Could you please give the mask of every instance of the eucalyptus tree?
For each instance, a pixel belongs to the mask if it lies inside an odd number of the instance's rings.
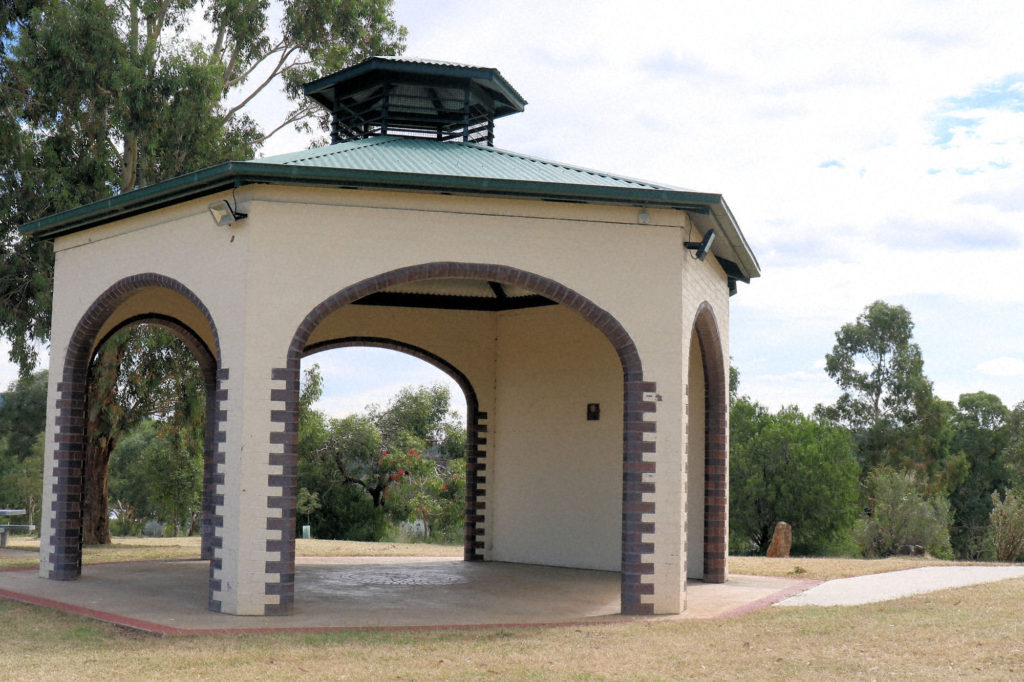
[[[48,373],[46,369],[19,377],[0,397],[0,507],[25,508],[32,523],[37,523],[41,499],[43,447],[45,422],[47,381]]]
[[[11,358],[27,372],[36,364],[38,348],[49,339],[53,256],[49,243],[21,239],[18,228],[25,222],[223,161],[251,159],[269,136],[292,124],[308,131],[325,124],[302,99],[300,83],[375,55],[401,53],[406,31],[396,23],[389,0],[3,0],[0,4],[0,260],[0,333],[12,343]],[[246,112],[255,96],[282,82],[288,102],[275,123],[266,131]],[[125,347],[100,353],[92,378],[109,393],[93,401],[108,410],[117,383],[115,362],[124,358]],[[86,480],[97,486],[107,475],[87,470],[93,466],[106,466],[104,457],[87,457]],[[86,542],[104,542],[109,538],[86,534]],[[98,447],[91,438],[86,449]]]
[[[913,340],[913,323],[909,311],[902,306],[875,300],[853,322],[844,325],[835,333],[836,341],[831,353],[826,354],[826,371],[843,392],[833,405],[816,407],[816,415],[849,428],[853,436],[864,474],[879,466],[888,466],[916,472],[929,489],[948,491],[957,485],[966,473],[965,459],[951,452],[953,405],[935,397],[931,382],[925,375],[921,349]]]
[[[390,0],[106,0],[5,0],[0,7],[0,77],[0,217],[4,250],[0,268],[0,330],[13,344],[12,358],[29,368],[35,361],[35,345],[48,339],[52,257],[48,245],[20,240],[17,228],[24,222],[223,161],[252,158],[267,138],[292,123],[306,130],[327,125],[302,97],[301,83],[373,55],[401,53],[406,31],[395,22]],[[288,102],[271,130],[262,130],[246,108],[263,90],[282,82]]]
[[[1008,424],[1011,412],[996,395],[980,391],[961,395],[958,402],[958,410],[953,420],[954,430],[953,449],[965,455],[969,471],[964,480],[950,492],[949,498],[953,515],[950,532],[953,549],[959,558],[976,559],[983,557],[987,551],[985,540],[988,532],[994,492],[1003,493],[1008,487],[1009,478],[1003,459],[1012,434]]]

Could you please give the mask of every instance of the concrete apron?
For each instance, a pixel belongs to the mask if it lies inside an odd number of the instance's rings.
[[[158,634],[265,631],[547,625],[625,622],[636,620],[619,616],[619,573],[430,557],[375,557],[317,558],[301,557],[296,560],[295,605],[291,616],[234,616],[207,611],[208,561],[195,560],[155,561],[86,565],[78,581],[62,582],[40,579],[35,569],[0,572],[0,597],[51,607]],[[742,614],[771,604],[813,585],[814,581],[736,575],[723,585],[689,582],[686,614],[669,618],[714,618]]]

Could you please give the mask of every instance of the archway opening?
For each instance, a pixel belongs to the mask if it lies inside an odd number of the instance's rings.
[[[215,442],[219,345],[216,330],[205,306],[183,285],[167,277],[151,273],[133,276],[114,284],[96,299],[79,321],[67,341],[66,351],[59,367],[61,380],[57,382],[56,435],[52,452],[47,453],[48,516],[44,519],[40,574],[56,580],[72,580],[80,576],[82,540],[97,540],[94,531],[104,532],[110,513],[104,509],[109,459],[102,457],[113,449],[110,440],[120,428],[117,418],[127,391],[138,394],[146,390],[118,375],[124,368],[124,354],[132,342],[123,342],[122,335],[132,336],[130,329],[158,329],[161,339],[175,338],[180,354],[193,357],[200,369],[193,383],[202,383],[189,409],[199,411],[201,437],[203,491],[201,500],[202,555],[209,558],[213,553]],[[151,343],[136,344],[134,352],[141,356],[164,353],[166,343],[149,339]],[[99,460],[90,460],[90,443],[100,441]],[[168,417],[173,409],[165,407],[150,410],[150,414]],[[114,419],[95,420],[112,404]],[[146,372],[144,361],[130,368],[130,372]],[[158,372],[143,381],[159,381]],[[130,396],[140,400],[149,396]]]
[[[349,338],[320,344],[303,357],[297,485],[297,521],[302,537],[365,541],[422,541],[459,545],[463,544],[467,445],[467,393],[474,394],[463,374],[423,351],[387,339]]]
[[[710,305],[704,302],[698,309],[693,327],[689,352],[688,401],[689,408],[688,459],[688,523],[688,549],[687,574],[691,577],[702,577],[706,582],[721,583],[727,579],[728,543],[728,413],[727,370],[717,321]]]
[[[298,327],[290,345],[287,366],[273,372],[281,387],[272,393],[286,404],[297,402],[301,381],[301,358],[320,344],[355,333],[392,339],[416,339],[422,349],[445,344],[480,391],[475,412],[469,405],[465,558],[472,559],[493,558],[554,565],[582,565],[562,563],[566,550],[551,528],[566,520],[555,513],[545,517],[554,523],[508,524],[508,539],[519,533],[531,551],[540,546],[540,555],[502,557],[499,487],[512,479],[501,463],[516,460],[501,454],[506,437],[530,430],[529,419],[504,421],[512,412],[501,391],[531,374],[498,370],[507,357],[530,361],[529,342],[546,340],[564,347],[581,335],[568,332],[562,323],[571,319],[586,334],[600,341],[611,390],[595,400],[571,390],[585,388],[584,373],[569,373],[568,393],[555,393],[555,409],[539,415],[559,438],[541,443],[546,450],[570,440],[574,430],[588,429],[586,422],[605,420],[602,427],[610,427],[613,466],[609,469],[584,458],[577,467],[563,467],[569,481],[558,493],[518,502],[521,509],[539,499],[545,507],[571,494],[580,502],[574,513],[587,504],[600,504],[599,514],[613,512],[609,522],[598,522],[584,514],[584,522],[561,526],[577,530],[575,536],[562,532],[562,537],[575,542],[570,554],[580,547],[600,546],[601,562],[620,572],[622,613],[653,613],[653,585],[642,578],[653,573],[654,481],[655,442],[646,436],[656,430],[654,419],[656,383],[644,380],[639,354],[628,333],[611,315],[575,291],[542,276],[500,265],[438,262],[402,268],[348,286],[314,307]],[[297,461],[297,414],[285,409],[276,420],[284,426],[282,458],[287,477]],[[292,602],[293,552],[282,552],[279,604],[268,608],[268,612],[285,612]],[[518,337],[522,343],[506,343],[516,335],[501,332],[501,317],[512,318],[519,313],[538,317],[540,324],[533,332]],[[615,483],[595,494],[585,485],[572,485],[590,479],[597,470]],[[492,296],[466,295],[451,291],[468,285],[490,289]],[[418,335],[409,330],[417,314],[427,315],[431,324]],[[539,479],[528,471],[520,480],[518,490],[536,490]],[[281,499],[283,517],[294,518],[295,497]],[[410,295],[446,305],[409,305]],[[543,333],[554,315],[561,334]],[[592,542],[591,533],[609,533],[610,542]],[[455,315],[459,323],[446,326],[440,316]],[[543,542],[530,542],[537,533],[546,534]],[[526,400],[518,401],[529,410],[537,407]],[[512,321],[506,331],[524,327]],[[268,549],[279,547],[277,540],[268,542]],[[400,315],[387,309],[404,308]],[[460,305],[449,305],[454,297]]]
[[[213,400],[214,370],[212,356],[190,330],[171,320],[158,317],[133,319],[109,333],[93,354],[87,375],[87,413],[83,475],[83,540],[85,544],[106,544],[113,535],[200,535],[203,529],[204,473],[206,469],[208,402]]]

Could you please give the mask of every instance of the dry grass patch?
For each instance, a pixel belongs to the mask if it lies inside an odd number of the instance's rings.
[[[798,577],[819,580],[827,580],[931,566],[975,565],[980,562],[959,562],[940,560],[928,557],[890,557],[882,559],[865,559],[804,557],[774,558],[744,556],[729,558],[729,573],[753,575],[785,577]],[[980,565],[997,565],[990,562]]]
[[[110,545],[86,546],[83,550],[83,562],[87,564],[166,559],[192,559],[200,557],[201,541],[197,535],[192,537],[156,538],[115,537]],[[347,541],[296,539],[296,556],[333,557],[433,556],[442,557],[462,557],[463,547],[420,543],[355,542]],[[9,552],[0,552],[0,570],[38,567],[39,539],[28,536],[11,536],[8,543]]]
[[[347,557],[368,556],[372,557],[389,556],[396,557],[419,556],[444,557],[462,557],[464,550],[462,546],[421,543],[361,542],[330,540],[310,540],[296,539],[296,555],[311,557]]]
[[[83,547],[83,563],[90,564],[163,559],[185,559],[198,558],[200,554],[200,537],[152,538],[117,537],[108,545],[92,545]],[[11,537],[7,547],[21,551],[0,553],[0,569],[38,567],[39,539],[28,536]]]

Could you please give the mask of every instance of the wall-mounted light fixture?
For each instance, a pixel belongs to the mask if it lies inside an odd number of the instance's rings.
[[[684,244],[685,249],[696,250],[694,257],[700,261],[704,261],[709,250],[715,238],[715,229],[709,229],[705,234],[703,238],[700,242],[685,241]]]
[[[208,209],[214,221],[217,226],[228,226],[239,220],[247,217],[248,213],[241,213],[236,211],[227,200],[221,200],[210,205]]]

